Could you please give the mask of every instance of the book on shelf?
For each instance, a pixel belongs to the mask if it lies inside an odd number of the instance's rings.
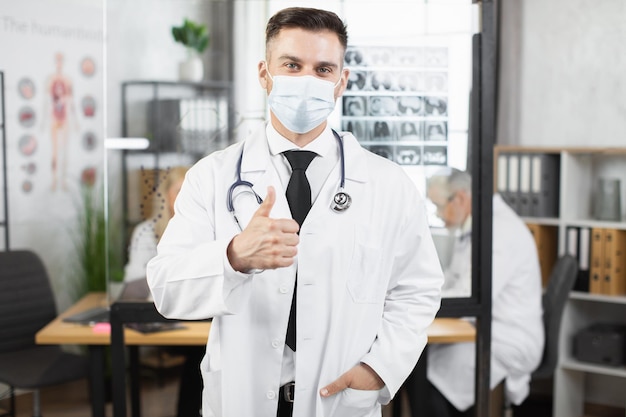
[[[578,275],[573,287],[574,291],[589,292],[591,252],[590,250],[591,240],[591,231],[589,227],[567,226],[565,236],[566,240],[565,245],[565,253],[569,254],[577,259],[579,268]]]
[[[606,228],[592,228],[592,234],[589,292],[593,294],[612,295],[626,295],[626,230],[622,230]]]
[[[507,158],[507,162],[508,164],[507,169],[508,175],[507,188],[505,192],[506,197],[505,200],[511,207],[515,212],[519,213],[518,191],[519,181],[519,159],[517,154],[509,154]]]
[[[556,154],[525,152],[504,151],[499,153],[497,159],[496,188],[506,203],[522,217],[558,217],[559,211],[560,163],[560,156]]]
[[[605,229],[604,234],[604,280],[602,283],[602,293],[606,295],[622,295],[626,294],[626,230]]]
[[[579,267],[577,280],[575,281],[574,288],[575,291],[589,292],[591,252],[591,227],[580,227],[578,233],[579,243],[578,241],[579,253],[578,261],[579,263]]]
[[[509,206],[513,208],[512,202],[510,200],[507,192],[508,190],[508,155],[504,154],[500,154],[497,158],[497,170],[496,183],[495,188],[502,198]]]
[[[541,271],[542,280],[542,284],[544,288],[546,287],[552,270],[556,262],[557,257],[558,237],[558,230],[556,226],[543,225],[531,223],[527,223],[527,225],[532,234],[536,244],[538,253],[538,257]]]
[[[604,229],[594,227],[591,232],[591,268],[589,276],[589,292],[593,294],[602,294],[602,280],[604,276]]]
[[[532,157],[531,180],[531,215],[535,217],[558,217],[559,213],[559,197],[560,175],[560,156],[553,154],[537,154]]]
[[[518,203],[517,210],[519,215],[526,217],[532,215],[532,208],[531,201],[532,203],[531,182],[531,166],[532,156],[529,154],[519,154],[519,174],[518,197]]]

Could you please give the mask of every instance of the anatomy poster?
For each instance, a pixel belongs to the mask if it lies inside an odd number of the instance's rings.
[[[9,202],[11,219],[18,222],[42,215],[42,207],[46,208],[46,214],[63,216],[72,212],[72,201],[79,192],[81,178],[85,169],[98,169],[102,164],[102,112],[103,88],[102,65],[103,40],[102,29],[102,8],[95,2],[86,1],[81,7],[77,2],[64,1],[54,2],[27,0],[8,4],[0,13],[0,49],[2,56],[0,67],[5,76],[5,113],[10,197]]]
[[[4,74],[5,115],[10,243],[11,248],[33,248],[48,261],[54,258],[63,264],[75,248],[73,231],[81,206],[81,181],[90,181],[101,176],[103,161],[103,54],[102,5],[100,1],[88,0],[79,2],[67,0],[50,1],[40,0],[24,0],[4,3],[0,11],[0,69]],[[51,262],[46,262],[52,276],[55,269]]]

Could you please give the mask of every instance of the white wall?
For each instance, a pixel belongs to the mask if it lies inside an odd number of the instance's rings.
[[[619,0],[592,1],[588,0],[527,0],[521,3],[520,34],[508,47],[520,50],[519,60],[512,70],[518,72],[511,81],[519,80],[519,86],[512,89],[512,93],[517,95],[517,131],[508,129],[511,137],[517,134],[517,138],[499,137],[501,143],[544,146],[624,146],[626,141],[626,55],[624,48],[626,37],[626,2]],[[520,5],[512,5],[512,13],[516,13]],[[505,19],[512,19],[515,24],[516,16],[508,15]]]
[[[244,139],[261,124],[265,122],[266,114],[266,94],[259,84],[257,68],[258,62],[264,59],[265,46],[264,33],[268,17],[268,7],[265,1],[234,0],[234,49],[233,79],[235,114],[235,127],[233,140],[239,141]]]
[[[604,146],[626,147],[626,2],[619,0],[592,1],[588,0],[504,0],[500,58],[501,75],[500,80],[498,143],[531,146],[579,146],[583,147]],[[623,381],[616,378],[589,375],[586,384],[586,401],[623,407]]]

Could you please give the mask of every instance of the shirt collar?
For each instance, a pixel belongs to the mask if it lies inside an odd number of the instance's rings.
[[[303,148],[300,148],[292,142],[278,133],[271,123],[272,122],[267,123],[266,132],[270,154],[273,156],[277,155],[289,150],[305,150],[314,152],[321,157],[325,157],[332,154],[333,146],[336,146],[334,135],[330,127],[327,125],[323,132],[316,138]]]
[[[472,215],[470,214],[466,219],[459,230],[459,232],[458,236],[461,241],[463,241],[468,238],[471,237],[472,229]]]

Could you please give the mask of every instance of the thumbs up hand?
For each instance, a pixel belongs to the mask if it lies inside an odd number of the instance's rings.
[[[297,252],[299,224],[293,219],[274,219],[269,217],[276,199],[275,189],[270,186],[265,199],[255,213],[246,228],[232,239],[227,249],[227,256],[233,268],[237,271],[244,272],[256,269],[274,269],[291,265]]]

